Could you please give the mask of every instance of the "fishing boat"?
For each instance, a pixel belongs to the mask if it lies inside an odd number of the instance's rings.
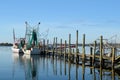
[[[13,53],[23,54],[28,55],[41,54],[41,52],[42,52],[40,48],[38,48],[39,44],[38,40],[39,42],[38,37],[39,39],[39,27],[40,23],[39,22],[36,28],[35,27],[31,27],[27,25],[29,24],[26,22],[26,30],[25,37],[21,38],[16,38],[15,36],[15,32],[13,28],[13,34],[14,42],[12,48]]]

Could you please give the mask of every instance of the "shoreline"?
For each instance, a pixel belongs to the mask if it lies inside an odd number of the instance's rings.
[[[11,43],[0,43],[0,46],[13,46],[13,44]]]

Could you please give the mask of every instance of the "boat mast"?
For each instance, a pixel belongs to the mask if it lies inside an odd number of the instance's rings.
[[[27,24],[28,24],[26,20],[25,25],[26,23],[26,29],[25,38],[26,40],[27,30]]]
[[[15,44],[15,32],[13,27],[13,38]]]

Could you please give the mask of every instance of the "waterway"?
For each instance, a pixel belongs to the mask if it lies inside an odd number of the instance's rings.
[[[21,56],[17,54],[13,53],[12,52],[11,47],[0,47],[0,80],[120,80],[120,75],[112,70],[104,70],[101,68],[94,68],[94,66],[90,67],[88,67],[83,64],[81,65],[73,64],[69,62],[67,62],[62,59],[62,60],[59,58],[53,58],[50,56],[38,56],[40,55],[34,56]]]

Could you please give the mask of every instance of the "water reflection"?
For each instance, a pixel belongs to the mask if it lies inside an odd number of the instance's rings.
[[[48,56],[46,57],[37,55],[35,56],[22,56],[15,54],[13,54],[13,62],[14,60],[13,67],[13,80],[19,80],[17,79],[26,80],[54,80],[58,79],[56,80],[107,80],[105,79],[110,80],[119,80],[119,77],[115,75],[114,68],[111,69],[113,70],[108,70],[102,69],[102,65],[100,68],[96,68],[93,66],[89,67],[84,64],[80,65],[78,64],[74,64],[69,61],[67,62],[64,58],[63,60],[57,57],[53,58],[54,57]],[[21,76],[22,78],[22,79],[20,78]]]
[[[83,62],[82,67],[82,80],[85,80],[85,64]]]
[[[29,56],[28,54],[27,56],[19,55],[18,54],[13,54],[13,57],[14,57],[14,66],[17,64],[17,66],[20,66],[20,68],[22,68],[25,75],[24,76],[25,76],[25,80],[38,80],[38,70],[37,69],[38,69],[38,62],[39,62],[39,57],[38,56]],[[15,77],[15,74],[13,74],[13,79],[15,79],[14,77]],[[21,74],[18,74],[18,75],[21,75]],[[16,68],[14,67],[14,69]],[[13,70],[14,72],[15,70]],[[13,72],[13,73],[15,73]]]
[[[76,64],[76,80],[78,80],[78,64]]]
[[[71,80],[71,64],[69,60],[68,63],[68,80]]]

